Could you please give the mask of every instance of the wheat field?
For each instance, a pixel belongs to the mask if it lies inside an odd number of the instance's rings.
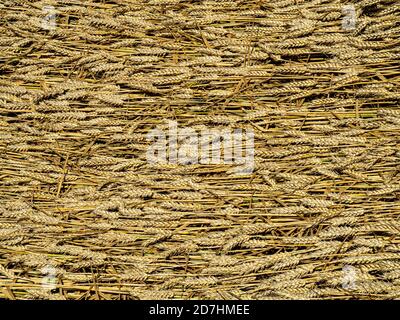
[[[400,7],[399,0],[292,0],[248,1],[196,0],[61,0],[55,1],[1,0],[0,11],[0,299],[231,299],[399,299],[400,295]],[[254,132],[254,170],[242,175],[234,171],[236,164],[213,164],[151,163],[145,156],[151,142],[146,136],[152,129],[167,130],[169,120],[181,127],[207,131],[240,129]],[[354,21],[345,20],[354,12]]]

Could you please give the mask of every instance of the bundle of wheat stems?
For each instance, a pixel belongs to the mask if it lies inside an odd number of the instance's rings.
[[[1,0],[0,11],[0,298],[23,299],[400,299],[400,66],[400,6],[398,0],[227,0],[184,1],[180,0]],[[168,120],[194,130],[252,130],[254,134],[254,169],[238,175],[234,164],[174,163],[149,162],[145,154],[152,142],[146,138],[151,129],[168,127]],[[350,11],[355,21],[346,22]]]

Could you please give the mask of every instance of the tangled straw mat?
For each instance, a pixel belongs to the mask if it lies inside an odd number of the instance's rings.
[[[115,0],[53,1],[1,0],[0,11],[0,298],[13,299],[392,299],[400,298],[400,104],[400,6],[397,0],[307,0],[245,1]],[[167,120],[177,121],[179,128],[233,130],[254,130],[254,171],[239,176],[230,164],[200,164],[148,163],[146,153],[150,144],[145,135],[154,128],[166,128]],[[354,7],[355,28],[343,23]]]

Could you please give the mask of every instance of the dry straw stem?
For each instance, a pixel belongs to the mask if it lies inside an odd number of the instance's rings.
[[[307,1],[198,1],[194,2],[127,0],[83,1],[64,0],[51,2],[56,11],[54,30],[45,26],[53,20],[42,10],[45,2],[3,1],[0,7],[0,192],[0,299],[385,299],[399,298],[400,287],[400,204],[400,129],[399,6],[396,0],[354,1],[357,19],[354,31],[343,28],[345,0]],[[247,175],[236,175],[231,164],[151,164],[146,161],[147,133],[157,127],[168,131],[167,119],[177,121],[179,128],[230,130],[238,128],[254,130],[255,170]],[[349,267],[353,271],[354,289],[342,287]],[[50,291],[42,286],[43,280],[50,279],[57,290]]]

